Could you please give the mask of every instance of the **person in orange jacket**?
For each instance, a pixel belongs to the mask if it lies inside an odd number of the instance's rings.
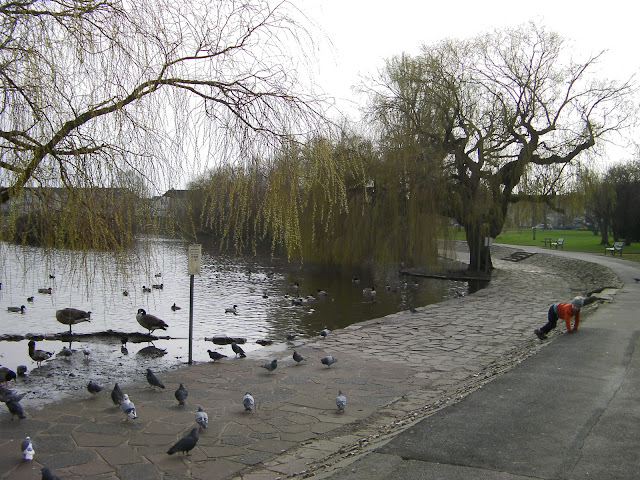
[[[573,299],[570,303],[557,303],[550,306],[548,313],[548,322],[542,327],[533,331],[540,340],[546,339],[548,332],[556,327],[558,319],[561,318],[566,322],[567,334],[578,330],[580,319],[580,311],[585,301],[579,296]],[[571,316],[575,316],[573,330],[571,327]]]

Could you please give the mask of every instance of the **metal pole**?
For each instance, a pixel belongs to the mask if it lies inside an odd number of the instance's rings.
[[[193,362],[192,358],[193,358],[193,306],[194,281],[194,275],[190,275],[190,292],[189,315],[189,340],[188,359],[188,363],[190,366]]]

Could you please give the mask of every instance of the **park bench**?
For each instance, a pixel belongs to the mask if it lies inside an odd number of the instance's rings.
[[[617,251],[621,254],[619,255],[622,256],[622,252],[624,244],[624,242],[614,242],[613,246],[605,248],[605,255],[607,254],[607,250],[611,252],[614,257]]]
[[[545,237],[541,242],[545,244],[543,245],[546,247],[548,243],[550,247],[553,239],[549,237]]]
[[[558,246],[559,246],[563,248],[564,240],[564,238],[559,238],[555,241],[557,242],[551,242],[550,245],[550,249],[553,245],[557,250]]]

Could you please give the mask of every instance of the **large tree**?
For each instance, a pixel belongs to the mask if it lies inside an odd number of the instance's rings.
[[[194,168],[198,159],[237,162],[256,151],[267,152],[278,145],[281,138],[305,134],[317,126],[320,116],[319,103],[298,82],[297,69],[304,56],[292,61],[292,52],[309,45],[311,39],[296,18],[300,13],[285,1],[278,4],[264,0],[199,0],[179,3],[163,0],[140,0],[133,3],[121,0],[35,0],[0,2],[0,206],[24,196],[24,187],[66,187],[69,202],[88,187],[119,186],[128,178],[134,180],[130,190],[139,193],[141,182],[152,192],[174,184],[182,168]],[[108,232],[112,226],[99,215],[92,219],[92,229]],[[94,215],[89,205],[85,205],[85,215]],[[88,202],[84,194],[75,206]]]
[[[433,170],[441,172],[445,191],[440,211],[445,215],[454,218],[465,228],[470,254],[469,268],[484,271],[492,269],[490,252],[483,241],[484,237],[497,237],[502,229],[510,203],[556,193],[553,179],[546,179],[547,192],[531,193],[519,190],[520,179],[534,168],[552,168],[561,175],[578,160],[579,156],[613,131],[618,131],[628,125],[631,113],[629,97],[633,90],[631,85],[595,79],[590,72],[600,58],[598,54],[578,62],[573,60],[563,38],[532,23],[516,29],[500,30],[467,40],[447,40],[432,46],[424,46],[421,55],[414,57],[404,55],[390,60],[376,85],[372,87],[372,113],[380,123],[383,137],[391,132],[418,148],[409,153],[415,162],[428,162]]]

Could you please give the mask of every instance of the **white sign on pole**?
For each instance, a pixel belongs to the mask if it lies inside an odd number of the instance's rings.
[[[485,237],[485,246],[489,247],[492,246],[493,242],[493,238],[491,237]]]
[[[188,275],[200,275],[201,271],[201,244],[193,244],[189,245],[188,252]]]

